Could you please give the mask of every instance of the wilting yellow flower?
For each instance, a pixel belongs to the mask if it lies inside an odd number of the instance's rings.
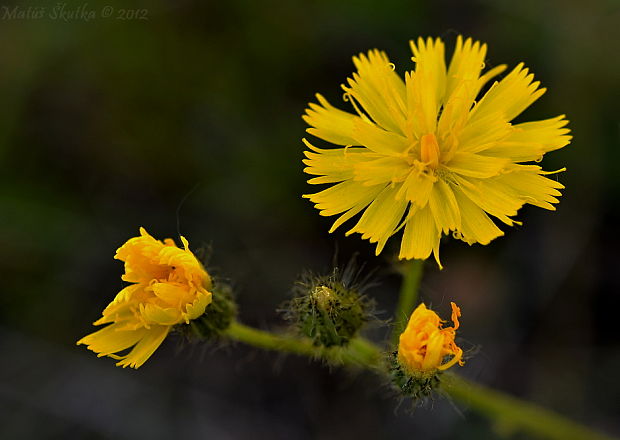
[[[345,147],[320,149],[303,139],[310,151],[305,152],[306,173],[317,176],[308,181],[312,184],[335,184],[321,192],[303,196],[310,199],[324,216],[340,215],[329,232],[362,211],[363,215],[347,235],[357,232],[377,245],[376,254],[380,253],[389,237],[404,227],[399,257],[403,259],[427,259],[432,251],[437,261],[441,235],[450,234],[466,242],[486,244],[503,233],[490,218],[488,214],[508,225],[516,223],[512,218],[526,202],[552,211],[563,185],[544,176],[549,174],[536,165],[524,162],[539,162],[545,153],[566,146],[571,140],[564,115],[539,121],[514,124],[510,122],[545,92],[521,64],[489,88],[478,102],[475,98],[489,80],[505,70],[505,65],[497,66],[482,74],[487,46],[459,36],[454,54],[447,69],[444,58],[444,45],[441,39],[411,42],[415,71],[406,72],[404,82],[395,72],[385,52],[373,50],[353,58],[357,71],[343,88],[357,115],[334,108],[323,96],[317,94],[318,104],[310,103],[303,118],[311,127],[307,131],[318,138]]]
[[[172,239],[167,239],[162,242],[149,235],[144,228],[140,228],[140,236],[132,238],[118,249],[114,258],[125,262],[125,273],[121,279],[132,284],[120,291],[116,297],[103,312],[103,317],[95,322],[94,325],[111,324],[83,338],[76,344],[85,344],[100,357],[108,356],[118,360],[117,366],[138,368],[150,357],[163,341],[174,324],[187,323],[203,314],[206,308],[211,302],[211,279],[201,264],[189,249],[187,239],[180,237],[185,249],[178,248]],[[115,354],[133,347],[126,355]]]
[[[413,375],[423,375],[432,374],[437,370],[445,370],[457,363],[463,365],[462,357],[463,353],[462,349],[457,346],[454,340],[456,331],[460,325],[458,319],[461,315],[459,307],[452,302],[452,319],[454,326],[443,328],[443,322],[435,312],[426,308],[423,303],[418,306],[412,314],[405,330],[400,336],[398,351],[398,361],[407,372]],[[448,356],[452,357],[444,363],[444,360]]]

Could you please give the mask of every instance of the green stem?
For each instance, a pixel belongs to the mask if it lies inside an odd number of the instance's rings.
[[[287,352],[319,359],[324,359],[337,364],[342,363],[360,365],[369,368],[379,367],[381,360],[381,353],[379,349],[368,341],[358,338],[351,340],[348,346],[344,349],[339,347],[331,348],[315,347],[311,341],[286,335],[279,335],[247,326],[238,322],[233,322],[226,332],[229,337],[244,343],[268,350]]]
[[[494,420],[503,428],[512,431],[520,429],[529,433],[550,439],[565,440],[611,440],[611,437],[597,433],[554,412],[532,403],[522,401],[516,398],[472,382],[450,373],[446,373],[441,376],[442,389],[455,399]]]
[[[423,272],[424,260],[415,260],[407,260],[402,263],[401,271],[403,278],[398,302],[394,316],[394,327],[392,337],[392,344],[397,345],[400,334],[404,331],[408,320],[418,299],[418,291]]]
[[[316,348],[311,344],[304,340],[296,339],[283,335],[279,335],[253,328],[234,321],[226,331],[228,336],[241,342],[261,348],[276,351],[282,351],[312,357],[316,355]]]
[[[442,390],[457,400],[477,411],[498,422],[503,426],[515,430],[520,429],[543,438],[562,440],[612,440],[612,438],[595,432],[560,415],[536,405],[474,383],[451,373],[445,373],[441,375]],[[381,371],[383,354],[381,349],[366,339],[354,338],[345,349],[327,349],[313,346],[309,340],[286,335],[280,335],[253,328],[234,321],[225,333],[231,338],[244,343],[264,349],[291,353],[329,361],[335,363],[361,366],[376,371]]]

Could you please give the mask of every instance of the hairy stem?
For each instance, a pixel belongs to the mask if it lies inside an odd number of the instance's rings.
[[[335,364],[351,364],[358,365],[368,368],[373,368],[379,366],[382,358],[380,350],[367,340],[357,338],[352,340],[346,348],[335,347],[331,348],[315,347],[310,340],[286,335],[280,335],[253,328],[237,322],[233,322],[226,332],[229,337],[244,343],[268,350],[287,352],[319,359],[324,359]]]

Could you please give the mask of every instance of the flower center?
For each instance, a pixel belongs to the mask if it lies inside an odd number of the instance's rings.
[[[438,168],[439,162],[439,158],[440,152],[438,143],[436,138],[434,134],[430,133],[422,136],[421,141],[421,160],[425,163],[430,167],[434,169]]]

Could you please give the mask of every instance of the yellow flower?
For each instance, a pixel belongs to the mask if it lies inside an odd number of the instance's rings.
[[[433,375],[437,370],[445,370],[457,363],[463,365],[462,357],[463,351],[456,344],[454,340],[456,331],[460,325],[458,319],[461,315],[459,307],[452,302],[452,320],[455,326],[443,328],[443,322],[435,312],[426,308],[423,303],[418,306],[412,314],[405,330],[400,336],[398,351],[398,361],[407,372],[415,376]],[[449,360],[444,362],[445,356],[452,356]]]
[[[453,57],[447,69],[444,59],[444,45],[441,39],[411,42],[415,71],[406,72],[404,82],[395,72],[385,52],[373,50],[353,58],[357,71],[343,88],[357,115],[334,108],[323,96],[317,94],[318,104],[310,103],[303,118],[310,126],[308,133],[343,148],[317,148],[305,139],[305,173],[316,176],[307,182],[314,184],[333,184],[330,188],[304,197],[309,198],[323,216],[339,215],[330,232],[363,210],[363,215],[347,235],[357,232],[377,245],[376,254],[380,253],[389,237],[404,228],[399,257],[403,259],[427,259],[432,251],[439,264],[439,238],[448,233],[466,242],[486,244],[503,233],[488,214],[508,225],[516,223],[512,218],[526,202],[552,211],[563,185],[543,176],[550,174],[531,162],[539,162],[545,153],[566,146],[571,140],[564,115],[539,121],[514,124],[510,122],[545,92],[521,63],[502,79],[493,83],[478,102],[476,97],[489,80],[505,70],[505,65],[497,66],[482,74],[487,46],[459,36]]]
[[[103,312],[103,317],[95,322],[94,325],[111,324],[81,339],[77,344],[85,344],[100,357],[108,356],[118,360],[117,366],[138,368],[148,359],[161,344],[174,324],[187,323],[203,314],[206,308],[211,302],[211,279],[201,264],[189,249],[187,239],[180,237],[185,249],[178,248],[172,239],[166,239],[163,243],[149,235],[144,228],[140,228],[140,236],[132,238],[118,249],[114,258],[125,262],[125,273],[121,280],[132,283],[120,291]],[[126,355],[115,354],[133,347]]]

